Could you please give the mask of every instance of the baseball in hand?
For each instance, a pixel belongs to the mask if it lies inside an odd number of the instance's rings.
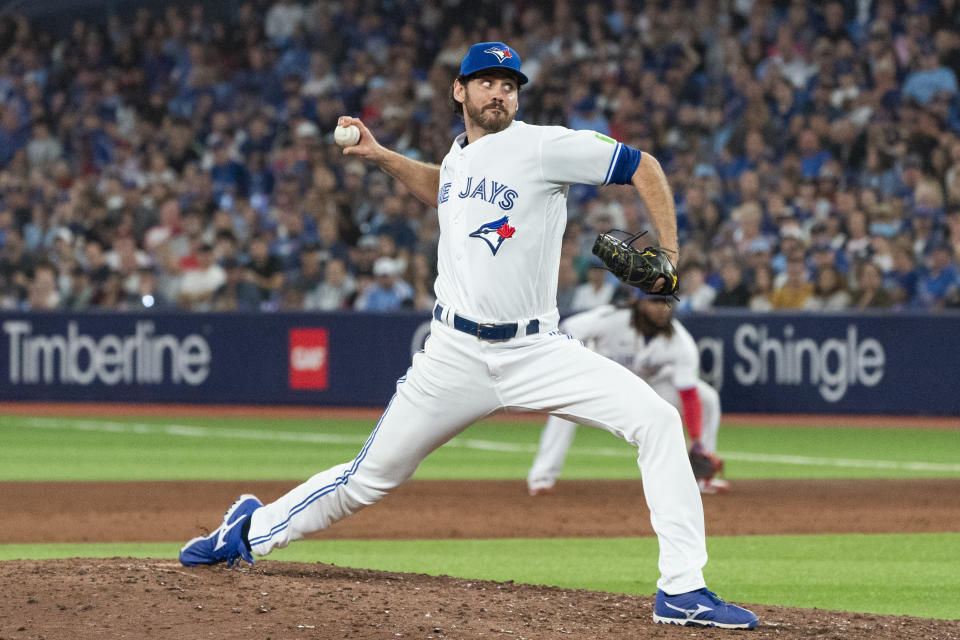
[[[357,126],[353,125],[342,127],[338,125],[334,132],[334,139],[337,144],[344,147],[356,145],[359,141],[360,137],[360,132]]]

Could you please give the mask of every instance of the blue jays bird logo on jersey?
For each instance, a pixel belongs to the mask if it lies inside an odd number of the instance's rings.
[[[495,221],[486,223],[475,231],[469,234],[470,237],[479,238],[486,242],[495,257],[500,247],[505,240],[513,236],[516,229],[508,224],[509,220],[507,215]]]
[[[496,47],[490,47],[492,48],[485,49],[484,53],[495,55],[500,63],[503,63],[504,60],[513,57],[512,53],[509,50]]]

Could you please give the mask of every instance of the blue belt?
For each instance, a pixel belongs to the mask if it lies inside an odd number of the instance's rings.
[[[517,336],[519,323],[489,324],[477,323],[455,314],[453,318],[453,328],[483,340],[492,341],[498,341],[507,340]],[[532,319],[526,325],[525,335],[537,334],[539,330],[539,319]],[[438,303],[434,310],[434,318],[442,322],[443,307]]]

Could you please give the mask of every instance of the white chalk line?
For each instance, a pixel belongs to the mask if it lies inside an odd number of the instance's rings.
[[[368,436],[360,436],[259,429],[243,429],[176,424],[154,424],[66,418],[24,418],[17,421],[16,426],[24,426],[28,428],[126,434],[264,441],[274,441],[319,444],[363,445]],[[806,466],[906,471],[960,473],[960,464],[912,461],[875,460],[723,451],[718,453],[724,460]],[[442,446],[450,448],[511,453],[535,454],[538,446],[531,443],[515,443],[469,438],[460,436]],[[571,455],[605,457],[630,457],[634,455],[629,447],[594,447],[576,446],[571,449]]]

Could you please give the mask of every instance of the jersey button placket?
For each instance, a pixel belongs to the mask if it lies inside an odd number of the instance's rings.
[[[455,174],[456,179],[454,184],[455,186],[451,197],[456,199],[457,206],[454,207],[454,213],[453,222],[459,227],[463,219],[463,209],[465,206],[465,200],[460,199],[459,195],[465,187],[466,181],[466,172],[461,163]]]
[[[451,195],[451,199],[454,203],[452,220],[458,241],[456,245],[454,256],[457,262],[462,261],[464,253],[464,244],[468,236],[468,232],[464,227],[466,200],[460,199],[458,194],[465,188],[466,180],[466,171],[462,164],[463,158],[461,153],[461,161],[455,173],[456,176],[454,193]]]

